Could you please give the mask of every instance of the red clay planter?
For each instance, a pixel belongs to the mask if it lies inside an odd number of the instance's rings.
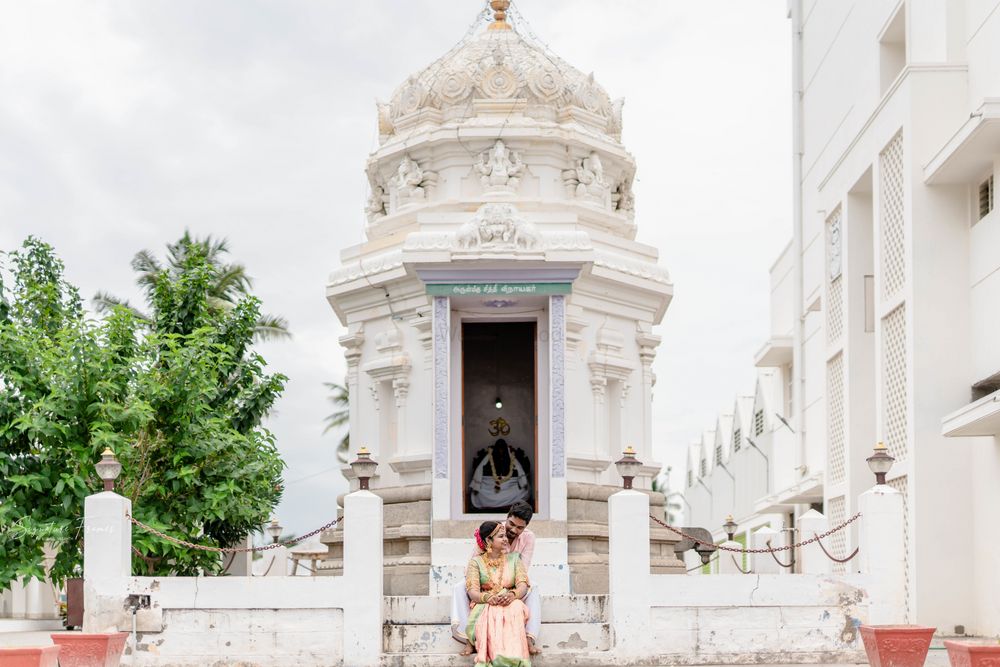
[[[946,640],[944,644],[947,650],[951,667],[1000,667],[1000,644],[979,644],[968,642]]]
[[[59,661],[60,667],[118,667],[128,634],[124,632],[88,634],[73,632],[67,633],[53,633],[51,637],[54,643],[63,649],[59,655]]]
[[[47,646],[45,647],[24,647],[0,648],[0,666],[5,667],[57,667],[60,646]]]
[[[871,667],[923,667],[935,628],[912,625],[861,625],[860,630],[867,656]]]

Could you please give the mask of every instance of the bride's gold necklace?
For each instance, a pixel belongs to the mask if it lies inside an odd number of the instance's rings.
[[[503,552],[495,559],[489,557],[488,551],[483,557],[488,569],[488,577],[494,590],[501,590],[503,582],[503,570],[505,559]]]

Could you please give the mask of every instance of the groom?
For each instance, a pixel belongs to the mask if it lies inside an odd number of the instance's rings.
[[[527,528],[533,516],[532,506],[523,501],[519,501],[510,506],[504,526],[508,543],[508,551],[519,553],[526,570],[530,568],[535,544],[535,534]],[[470,602],[464,581],[454,586],[451,619],[453,638],[466,645],[467,641],[465,634],[470,608]],[[534,655],[542,652],[535,646],[541,623],[540,612],[540,597],[536,588],[533,584],[523,601],[531,612],[526,628],[530,653]],[[478,556],[484,553],[474,544],[472,557]]]

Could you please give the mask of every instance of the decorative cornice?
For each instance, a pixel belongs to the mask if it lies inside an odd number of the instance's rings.
[[[331,273],[329,277],[328,287],[335,287],[396,268],[403,266],[403,255],[402,250],[397,249],[349,264]]]
[[[654,263],[625,257],[597,250],[593,261],[594,265],[663,284],[672,284],[668,270]]]

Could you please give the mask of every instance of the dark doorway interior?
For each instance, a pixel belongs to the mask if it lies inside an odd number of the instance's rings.
[[[537,480],[535,475],[537,407],[536,402],[536,322],[511,322],[507,323],[462,323],[463,475],[464,512],[469,513],[504,513],[516,500],[524,500],[535,506]]]

